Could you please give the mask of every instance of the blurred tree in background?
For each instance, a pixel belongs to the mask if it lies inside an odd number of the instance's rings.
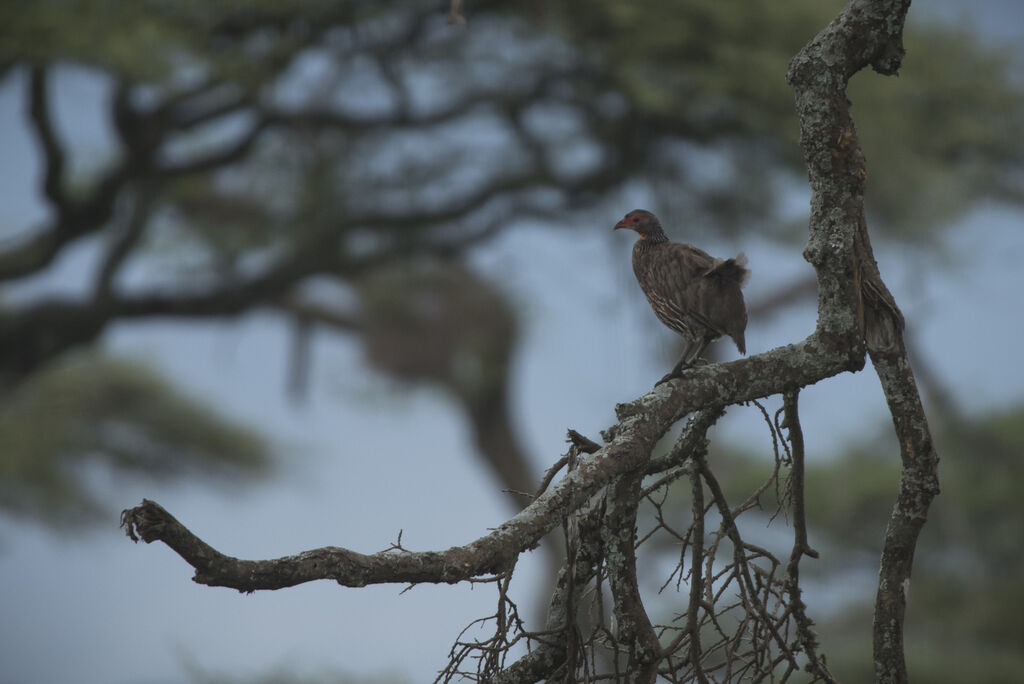
[[[115,469],[164,476],[265,471],[273,450],[249,430],[217,417],[150,370],[98,353],[109,327],[157,317],[211,321],[271,309],[293,330],[292,389],[300,396],[308,373],[310,336],[325,331],[360,338],[369,365],[390,377],[442,387],[464,410],[480,453],[509,491],[533,491],[537,481],[509,413],[509,365],[522,331],[507,291],[468,264],[474,250],[527,222],[608,227],[620,200],[639,187],[654,195],[667,225],[685,225],[696,243],[701,233],[749,234],[795,243],[805,228],[785,219],[781,199],[804,178],[786,66],[792,55],[836,13],[837,2],[745,2],[742,12],[727,3],[596,0],[583,13],[575,2],[471,2],[468,28],[450,26],[439,3],[380,0],[110,2],[37,0],[7,2],[0,9],[0,77],[24,91],[25,117],[37,144],[47,216],[39,226],[2,226],[0,332],[0,509],[52,522],[72,520],[98,507],[77,464],[103,460]],[[911,23],[905,39],[908,55],[900,79],[862,79],[853,86],[858,128],[870,165],[868,204],[874,236],[933,249],[937,233],[982,202],[1024,202],[1019,181],[1024,158],[1024,92],[1011,79],[1010,59],[955,28]],[[942,580],[915,586],[913,610],[935,613],[917,638],[928,681],[963,681],[963,649],[984,655],[969,663],[972,681],[998,681],[1021,667],[1024,626],[1011,608],[1022,563],[1010,521],[1019,505],[1020,408],[980,418],[947,403],[942,409],[946,488],[919,562],[942,564]],[[863,445],[809,474],[808,493],[846,492],[810,505],[810,519],[852,563],[874,562],[895,479],[890,446]],[[59,102],[59,84],[70,77],[101,82],[114,146],[99,151],[68,133],[75,103]],[[95,251],[90,286],[71,297],[38,286],[63,256],[86,245]],[[925,389],[934,397],[945,393],[938,376]],[[963,456],[984,451],[985,469]]]
[[[945,413],[932,396],[933,419],[939,427],[935,439],[942,455],[943,492],[933,507],[916,552],[915,568],[927,568],[915,574],[908,611],[907,660],[913,680],[941,683],[1013,681],[1024,666],[1024,626],[1019,609],[1019,578],[1024,571],[1024,557],[1016,546],[1021,512],[1020,482],[1024,482],[1024,467],[1019,456],[1024,450],[1024,409],[1018,407],[970,418]],[[811,534],[823,556],[820,562],[808,566],[809,600],[828,607],[818,616],[819,632],[833,672],[842,681],[871,681],[871,594],[847,587],[870,586],[877,576],[877,562],[899,468],[891,455],[896,448],[889,427],[880,425],[877,436],[840,446],[827,459],[810,462],[806,475],[807,511]],[[711,457],[724,468],[721,475],[732,497],[748,490],[765,472],[764,456],[742,448],[717,452]],[[780,503],[770,490],[762,501],[764,511],[775,511]],[[678,506],[683,512],[689,507],[687,487],[680,485]]]

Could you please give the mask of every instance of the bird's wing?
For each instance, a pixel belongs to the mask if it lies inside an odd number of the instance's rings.
[[[694,304],[703,298],[708,287],[714,285],[714,280],[704,277],[714,268],[716,260],[701,249],[687,243],[672,243],[668,245],[670,258],[667,262],[675,284],[662,298],[663,306],[672,312],[677,319],[684,320],[688,319],[719,336],[727,333],[708,313]]]
[[[743,254],[724,260],[713,257],[696,247],[685,243],[675,243],[672,248],[684,277],[681,290],[689,300],[697,304],[687,312],[692,319],[717,334],[732,337],[742,352],[745,345],[743,337],[747,318],[741,289],[751,274],[745,267],[747,260]]]
[[[670,243],[669,247],[682,277],[688,281],[708,274],[713,270],[718,260],[702,250],[688,243]]]

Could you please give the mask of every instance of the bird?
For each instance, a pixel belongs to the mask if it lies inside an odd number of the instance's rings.
[[[731,259],[719,259],[690,244],[669,241],[657,217],[648,210],[636,209],[628,213],[612,229],[631,229],[639,235],[632,252],[632,267],[640,286],[658,319],[685,339],[686,346],[676,366],[655,385],[659,385],[681,375],[683,371],[691,367],[710,343],[723,336],[730,336],[741,354],[746,354],[745,339],[747,312],[741,288],[745,285],[750,276],[745,255],[741,253]]]

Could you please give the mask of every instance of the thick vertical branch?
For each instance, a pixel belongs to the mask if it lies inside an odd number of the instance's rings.
[[[885,394],[900,447],[902,465],[898,496],[887,526],[881,560],[874,618],[874,649],[876,681],[899,683],[908,681],[904,657],[903,631],[906,603],[917,539],[926,519],[931,500],[939,493],[938,468],[938,455],[935,449],[905,348],[900,337],[897,350],[890,352],[872,352],[871,358]]]
[[[791,452],[791,471],[789,483],[790,503],[793,520],[794,540],[786,571],[786,587],[789,598],[789,610],[793,613],[801,646],[808,660],[807,668],[815,677],[815,681],[836,682],[833,676],[817,653],[817,639],[811,628],[813,624],[807,616],[799,583],[799,562],[804,555],[818,559],[818,553],[810,547],[807,534],[804,488],[805,454],[803,435],[798,413],[798,391],[794,390],[783,394],[783,405],[785,416],[783,426],[787,429]]]
[[[789,481],[790,501],[793,519],[794,541],[790,562],[794,579],[797,579],[797,570],[795,566],[804,554],[816,559],[819,555],[809,546],[807,532],[804,490],[804,454],[805,450],[802,429],[799,420],[798,398],[799,393],[796,389],[783,393],[784,422],[781,426],[786,428],[791,451],[791,472]]]
[[[691,555],[690,592],[687,616],[687,630],[689,634],[689,658],[699,684],[706,684],[707,678],[701,664],[702,656],[699,614],[704,587],[702,566],[704,559],[704,517],[705,513],[702,481],[700,473],[694,472],[690,474],[691,483],[693,520],[694,518]]]
[[[517,684],[521,682],[534,682],[547,678],[553,678],[555,673],[562,672],[569,682],[578,664],[572,657],[579,648],[569,640],[577,639],[576,612],[582,594],[601,566],[603,551],[601,536],[605,507],[604,497],[594,496],[578,511],[574,512],[569,519],[573,533],[565,565],[559,573],[549,604],[545,630],[546,637],[541,643],[491,679],[492,684]],[[572,449],[584,450],[575,443]],[[598,445],[590,443],[596,449]]]
[[[657,666],[661,653],[660,644],[641,600],[637,581],[635,548],[636,540],[636,518],[643,471],[636,471],[623,476],[609,486],[605,523],[602,532],[605,549],[605,558],[614,601],[614,611],[618,629],[618,640],[629,648],[628,670],[631,682],[654,682],[657,675]]]
[[[119,233],[113,237],[108,247],[96,276],[94,290],[94,298],[98,301],[108,301],[111,297],[116,276],[143,235],[152,210],[155,192],[153,187],[145,183],[140,183],[136,193],[130,213]]]
[[[65,203],[65,197],[63,187],[63,179],[66,155],[59,141],[55,130],[47,88],[47,67],[36,65],[31,70],[28,85],[29,91],[28,96],[30,120],[43,152],[44,170],[43,189],[46,196],[58,209]]]
[[[903,467],[898,498],[887,529],[881,563],[874,629],[875,681],[888,684],[907,682],[903,645],[905,602],[916,541],[938,487],[936,454],[902,339],[902,315],[880,277],[867,234],[863,203],[867,172],[850,113],[846,90],[850,76],[869,65],[882,74],[896,74],[903,54],[902,33],[909,0],[854,0],[791,61],[788,78],[795,90],[803,150],[812,190],[811,236],[805,256],[819,269],[839,258],[848,277],[846,286],[819,279],[819,330],[842,329],[853,314],[883,387],[900,444]]]

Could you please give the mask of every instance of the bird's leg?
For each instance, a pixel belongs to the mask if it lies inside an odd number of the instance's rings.
[[[683,371],[691,367],[693,364],[686,363],[684,358],[680,360],[669,373],[664,376],[658,381],[656,382],[655,387],[656,387],[670,380],[681,377]]]
[[[669,373],[656,382],[655,387],[672,379],[680,377],[684,371],[692,368],[700,355],[708,345],[708,340],[703,340],[696,342],[691,340],[687,340],[687,345],[677,363]]]

